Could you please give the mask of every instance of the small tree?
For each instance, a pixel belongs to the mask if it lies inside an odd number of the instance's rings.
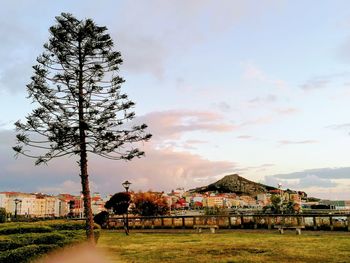
[[[101,226],[102,229],[103,227],[103,229],[107,227],[107,223],[109,218],[109,213],[106,211],[101,211],[101,212],[95,215],[94,218],[94,222]]]
[[[281,206],[282,208],[281,197],[278,195],[271,195],[271,208],[273,213],[281,213]]]
[[[162,193],[158,193],[152,192],[148,191],[150,192],[142,192],[136,193],[133,197],[133,206],[132,213],[141,215],[142,216],[152,216],[163,215],[168,214],[169,210],[169,208],[168,204],[166,200],[162,195]]]
[[[54,158],[65,156],[79,156],[80,174],[84,204],[84,211],[86,218],[86,230],[88,239],[94,243],[93,230],[93,222],[88,171],[88,153],[93,153],[112,160],[130,160],[136,157],[140,157],[145,154],[137,148],[133,147],[132,143],[148,140],[152,135],[143,133],[147,126],[143,124],[138,126],[126,126],[125,122],[134,118],[135,114],[131,109],[135,104],[128,99],[127,95],[120,92],[121,85],[124,81],[117,73],[122,60],[119,52],[113,50],[113,42],[110,36],[106,32],[107,28],[96,25],[91,19],[79,20],[67,13],[63,13],[56,18],[57,24],[51,27],[49,41],[44,46],[45,51],[37,59],[38,64],[33,67],[34,73],[31,83],[27,87],[29,97],[39,106],[26,117],[26,122],[16,122],[17,136],[17,145],[13,148],[17,154],[22,154],[36,159],[35,164],[38,165],[49,161]],[[36,148],[39,152],[30,152],[27,147]]]
[[[125,192],[120,192],[115,194],[106,202],[105,207],[105,208],[113,210],[114,214],[118,215],[122,215],[127,213],[131,200],[130,194]]]
[[[5,208],[0,208],[0,223],[5,223],[7,219],[7,213]]]
[[[114,214],[118,215],[122,215],[123,219],[124,227],[126,235],[128,235],[129,231],[127,226],[127,222],[128,218],[124,215],[128,213],[128,211],[131,201],[131,197],[129,193],[124,192],[120,192],[115,194],[106,202],[105,207],[105,208],[113,210]]]

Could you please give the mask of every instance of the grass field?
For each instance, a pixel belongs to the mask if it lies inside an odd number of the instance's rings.
[[[190,230],[186,231],[150,232],[141,232],[131,231],[130,236],[125,236],[125,233],[114,231],[103,231],[99,240],[98,247],[107,251],[111,262],[202,262],[315,262],[350,262],[350,233],[346,232],[319,232],[305,231],[300,235],[295,235],[294,231],[286,231],[284,235],[277,234],[277,231],[221,230],[216,234],[205,233],[197,234]]]

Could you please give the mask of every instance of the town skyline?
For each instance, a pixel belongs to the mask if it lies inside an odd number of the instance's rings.
[[[70,12],[80,19],[91,18],[98,24],[106,26],[124,60],[120,74],[127,81],[121,88],[136,104],[136,123],[147,123],[154,138],[140,148],[146,152],[146,157],[129,162],[105,160],[89,155],[89,165],[92,191],[103,193],[122,191],[121,182],[130,180],[136,189],[157,191],[180,187],[188,189],[208,184],[228,174],[238,173],[247,179],[276,187],[279,182],[285,188],[296,189],[324,199],[350,199],[349,128],[350,75],[348,71],[350,60],[350,17],[347,11],[350,5],[347,1],[309,1],[305,3],[301,1],[223,1],[217,4],[213,1],[109,1],[99,4],[93,1],[61,1],[57,3],[30,0],[3,3],[0,34],[2,41],[0,52],[0,154],[0,191],[43,192],[53,193],[66,192],[80,192],[80,185],[75,158],[58,159],[36,168],[32,160],[21,157],[15,159],[11,148],[15,143],[14,122],[25,117],[33,107],[26,95],[25,85],[29,83],[36,57],[43,51],[42,45],[48,40],[48,29],[61,12]]]

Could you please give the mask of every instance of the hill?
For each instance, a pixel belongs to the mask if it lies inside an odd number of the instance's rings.
[[[231,174],[233,175],[228,175],[224,177],[216,182],[208,185],[208,186],[199,187],[194,189],[190,189],[189,192],[196,193],[194,192],[201,193],[211,191],[216,191],[220,193],[235,193],[239,195],[244,195],[255,196],[260,193],[265,193],[269,191],[269,190],[273,190],[277,189],[277,188],[258,183],[249,180],[242,177],[237,174]]]

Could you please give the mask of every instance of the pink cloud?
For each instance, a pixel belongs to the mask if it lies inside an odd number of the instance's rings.
[[[206,159],[201,156],[184,151],[176,151],[171,148],[155,149],[150,146],[145,149],[146,153],[146,157],[128,162],[113,162],[100,159],[95,159],[91,161],[91,175],[98,188],[108,192],[115,192],[121,189],[121,183],[125,180],[130,180],[133,184],[131,189],[136,191],[139,190],[170,190],[179,187],[183,187],[187,189],[199,186],[198,181],[209,183],[216,179],[216,176],[233,172],[237,164],[227,161],[213,161]]]
[[[185,151],[176,151],[174,147],[156,148],[156,144],[152,143],[147,143],[140,148],[146,152],[146,156],[142,158],[133,160],[129,162],[123,161],[113,161],[102,158],[92,154],[88,155],[88,168],[90,179],[91,191],[97,191],[103,193],[113,193],[123,190],[121,183],[126,180],[132,181],[132,190],[170,190],[177,187],[193,188],[199,186],[199,181],[207,183],[213,182],[218,176],[233,172],[236,167],[236,163],[229,161],[213,161],[202,157],[202,156]],[[79,168],[76,162],[78,160],[76,157],[55,159],[46,165],[34,166],[33,160],[22,157],[16,160],[9,153],[6,146],[6,150],[0,147],[1,158],[0,163],[3,168],[1,175],[1,190],[15,190],[27,192],[37,192],[37,191],[49,193],[70,192],[78,194],[80,190],[80,185]],[[193,145],[200,144],[206,142],[198,140],[188,140]]]
[[[265,72],[256,65],[254,63],[248,62],[244,62],[243,64],[242,62],[243,70],[243,74],[242,76],[244,80],[252,81],[256,81],[268,84],[273,86],[279,89],[284,89],[287,85],[287,83],[283,80],[272,77]]]
[[[225,122],[222,115],[218,113],[214,112],[197,111],[183,110],[168,110],[170,111],[154,112],[145,115],[138,118],[137,122],[141,122],[145,123],[149,126],[149,130],[153,135],[155,139],[178,139],[183,133],[188,132],[198,131],[213,132],[227,132],[232,131],[237,128],[232,124]]]

